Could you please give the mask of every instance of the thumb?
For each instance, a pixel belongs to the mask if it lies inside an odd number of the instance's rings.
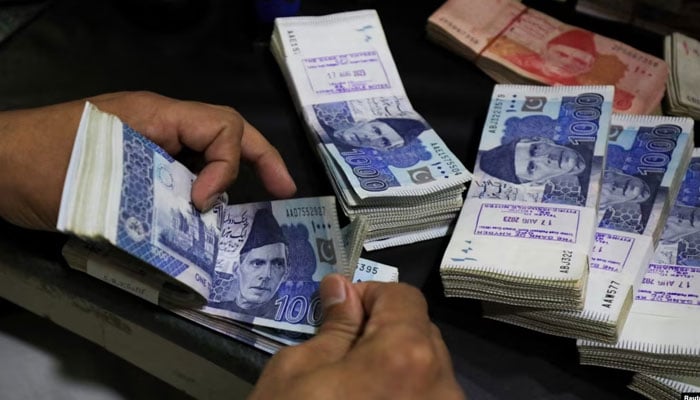
[[[318,364],[326,364],[338,361],[351,349],[362,330],[365,317],[362,303],[357,292],[347,278],[338,274],[329,274],[321,281],[320,294],[324,315],[324,319],[317,335],[301,345],[316,354]]]

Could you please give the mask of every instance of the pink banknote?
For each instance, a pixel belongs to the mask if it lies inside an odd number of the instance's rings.
[[[519,75],[515,83],[538,82],[549,85],[615,85],[614,111],[619,113],[642,114],[652,113],[658,106],[664,94],[668,71],[665,61],[620,42],[577,27],[565,24],[545,14],[511,0],[447,0],[429,19],[429,23],[439,28],[468,48],[481,68],[493,70],[495,64],[511,71],[511,75]],[[505,76],[501,73],[490,75]]]

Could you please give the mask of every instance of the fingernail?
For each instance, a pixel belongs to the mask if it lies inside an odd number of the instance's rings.
[[[320,293],[322,308],[326,309],[334,305],[339,304],[344,302],[346,298],[346,286],[343,278],[337,274],[333,276],[328,276],[323,282],[320,288]]]
[[[220,196],[220,194],[215,194],[206,201],[204,206],[202,210],[203,213],[208,211],[212,209],[218,200]]]

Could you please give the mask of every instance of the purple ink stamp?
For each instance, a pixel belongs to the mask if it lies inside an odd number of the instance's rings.
[[[621,272],[624,268],[630,256],[633,247],[636,240],[632,237],[610,233],[597,232],[594,245],[591,252],[591,260],[590,267],[614,272]]]
[[[386,71],[377,51],[372,50],[350,53],[346,54],[304,58],[302,63],[311,87],[315,94],[338,94],[362,91],[371,91],[389,89],[391,86]]]
[[[635,297],[635,301],[648,301],[660,303],[668,303],[693,306],[700,306],[700,267],[659,264],[653,263],[649,265],[647,272]]]
[[[580,210],[553,206],[507,204],[497,203],[483,203],[479,211],[474,232],[474,235],[511,237],[568,243],[576,243],[580,219]]]

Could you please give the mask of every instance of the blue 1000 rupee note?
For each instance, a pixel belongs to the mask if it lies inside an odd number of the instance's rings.
[[[222,201],[212,211],[202,215],[191,202],[191,189],[195,176],[181,164],[177,162],[162,149],[129,128],[125,126],[123,143],[124,155],[124,171],[117,229],[116,245],[173,277],[183,276],[193,286],[209,291],[217,255]]]
[[[609,128],[611,113],[607,107],[610,88],[602,87],[579,87],[567,90],[537,88],[530,86],[496,85],[482,135],[473,179],[467,198],[492,199],[583,206],[593,206],[597,201],[599,181],[605,150],[605,136]]]
[[[674,205],[671,210],[666,221],[653,261],[658,264],[689,266],[700,266],[700,152],[696,149],[686,172]]]
[[[580,311],[542,310],[519,310],[514,312],[526,318],[521,323],[552,334],[566,333],[573,336],[610,341],[615,340],[627,317],[635,293],[640,287],[642,278],[653,255],[659,234],[688,164],[693,148],[693,121],[688,118],[613,114],[608,138],[607,155],[599,203],[599,225],[596,231],[596,239],[591,251],[590,271],[584,308]],[[508,321],[508,315],[499,317]]]
[[[217,244],[220,226],[220,210],[226,199],[223,195],[212,211],[202,214],[191,204],[191,189],[195,175],[154,143],[123,123],[115,116],[102,112],[87,102],[80,123],[66,177],[57,227],[59,231],[69,232],[83,238],[107,242],[135,257],[188,287],[204,299],[208,298],[217,252]]]
[[[663,227],[663,223],[678,188],[693,149],[693,121],[688,118],[653,116],[623,115],[614,114],[612,120],[605,170],[602,179],[598,214],[599,224],[593,249],[591,267],[617,273],[624,270],[636,276],[648,263]]]
[[[692,139],[693,120],[686,118],[622,115],[614,114],[612,120],[611,130],[608,140],[606,165],[602,181],[599,205],[599,227],[640,234],[651,233],[661,230],[663,226],[659,223],[664,206],[669,202],[669,191],[678,171],[684,171],[686,166],[678,164],[688,162]]]
[[[350,276],[345,249],[343,245],[333,197],[320,197],[227,206],[224,211],[213,288],[207,305],[201,311],[205,313],[262,326],[300,332],[313,333],[321,321],[321,311],[318,292],[320,281],[327,273],[338,272]]]
[[[412,110],[407,98],[403,97],[370,97],[372,98],[343,101],[313,105],[309,110],[323,147],[342,172],[360,198],[392,196],[418,196],[432,193],[459,185],[470,179],[470,174],[437,134],[419,114]]]
[[[426,196],[442,190],[462,185],[470,179],[470,174],[430,126],[413,108],[408,99],[392,56],[378,14],[373,10],[363,10],[316,17],[277,18],[272,44],[273,53],[284,70],[313,142],[325,162],[334,162],[359,199],[399,196]]]
[[[588,257],[593,241],[596,224],[596,210],[612,108],[613,86],[565,86],[548,87],[517,85],[496,85],[481,138],[473,180],[442,264],[444,271],[471,271],[514,280],[567,281],[580,288],[588,268]]]
[[[651,263],[647,267],[641,283],[637,290],[626,322],[615,345],[585,340],[577,340],[582,363],[592,365],[614,366],[631,370],[659,371],[671,375],[698,375],[698,355],[700,351],[697,329],[700,315],[700,219],[695,215],[700,215],[700,149],[695,148],[688,167],[685,172],[678,195],[666,223]]]
[[[591,251],[591,272],[589,276],[587,297],[581,317],[586,320],[605,321],[620,329],[626,318],[634,293],[639,287],[644,274],[653,254],[665,219],[677,192],[690,158],[693,146],[693,120],[686,118],[655,116],[623,115],[613,114],[611,121],[611,128],[608,139],[607,155],[599,204],[599,223],[594,244]]]

